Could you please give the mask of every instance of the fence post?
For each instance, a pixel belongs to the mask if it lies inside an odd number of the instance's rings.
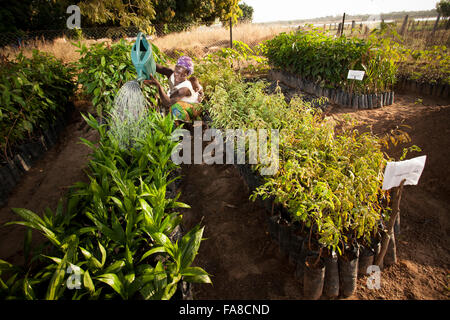
[[[436,21],[433,28],[432,35],[432,37],[437,29],[441,15],[440,12],[437,17]]]
[[[403,36],[405,33],[408,22],[408,15],[406,15],[403,22],[400,33]]]
[[[230,48],[233,48],[233,44],[232,29],[232,19],[230,16],[230,22],[229,20],[230,26]]]
[[[351,34],[352,34],[355,27],[355,20],[352,20],[351,30]]]
[[[433,38],[435,34],[435,32],[437,29],[441,14],[439,13],[436,20],[432,31],[430,36],[428,37],[427,42],[429,44],[431,43]]]
[[[341,36],[343,35],[344,31],[345,16],[345,12],[344,12],[342,21]]]

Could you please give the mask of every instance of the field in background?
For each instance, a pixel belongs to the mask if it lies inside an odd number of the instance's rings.
[[[3,55],[11,59],[15,57],[22,50],[23,54],[27,57],[31,57],[33,49],[36,49],[43,52],[47,52],[66,63],[71,62],[76,62],[80,57],[76,47],[72,45],[71,40],[64,38],[59,38],[52,41],[50,40],[42,40],[38,39],[30,41],[29,40],[22,49],[18,47],[14,46],[7,46],[3,48],[0,48],[0,56]],[[110,39],[101,39],[97,40],[85,40],[81,42],[88,44],[88,46],[94,43],[99,42],[107,42],[111,43],[113,41]]]
[[[170,34],[157,38],[152,42],[171,57],[177,50],[181,50],[187,54],[194,56],[200,57],[210,52],[218,51],[221,48],[230,46],[230,32],[229,28],[205,27],[199,27],[190,31]],[[233,41],[240,41],[246,43],[251,47],[255,46],[261,42],[269,39],[282,32],[286,32],[295,29],[295,26],[275,25],[249,24],[242,24],[232,28],[232,37]]]
[[[450,48],[450,23],[449,19],[440,19],[436,25],[436,18],[432,19],[419,19],[413,20],[405,19],[399,20],[385,21],[386,25],[396,30],[405,45],[411,49],[423,49],[435,45],[444,45]],[[357,37],[366,39],[374,28],[380,28],[382,24],[381,21],[374,22],[346,20],[343,31],[342,32],[348,37],[356,36]],[[335,35],[339,34],[340,23],[316,24],[313,27],[321,29],[329,34]],[[302,27],[308,27],[308,24]]]

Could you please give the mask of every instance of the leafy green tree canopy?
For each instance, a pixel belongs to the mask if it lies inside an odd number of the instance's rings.
[[[109,22],[118,23],[122,26],[126,27],[134,25],[145,32],[151,32],[151,20],[156,16],[154,1],[146,0],[95,0],[83,0],[78,4],[81,10],[82,18],[87,18],[90,22],[104,24]]]
[[[436,5],[436,9],[441,15],[445,17],[449,17],[450,15],[450,1],[448,0],[440,0]]]
[[[0,32],[10,32],[40,30],[58,30],[65,29],[68,16],[66,10],[69,5],[78,5],[81,10],[81,27],[106,26],[135,26],[147,33],[153,33],[153,25],[164,25],[168,31],[177,24],[181,25],[185,28],[197,23],[206,24],[212,24],[217,18],[226,23],[232,18],[234,24],[243,13],[239,5],[239,0],[23,0],[19,1],[8,1],[0,7]]]
[[[167,0],[163,1],[159,0],[82,0],[79,4],[83,17],[87,17],[92,23],[105,23],[109,22],[118,23],[122,26],[128,26],[133,25],[148,33],[152,32],[152,25],[162,25],[170,23],[183,23],[189,25],[196,23],[212,23],[217,17],[222,21],[228,21],[231,17],[235,23],[242,12],[238,4],[240,0]]]
[[[41,30],[53,30],[64,29],[66,26],[66,21],[67,17],[66,10],[70,4],[76,4],[77,1],[69,0],[23,0],[19,1],[2,1],[0,7],[0,32],[16,32],[20,30],[24,31]]]
[[[245,3],[240,3],[239,6],[242,12],[242,16],[238,18],[238,21],[244,23],[248,23],[252,21],[253,19],[253,14],[254,10],[253,7],[250,6]]]

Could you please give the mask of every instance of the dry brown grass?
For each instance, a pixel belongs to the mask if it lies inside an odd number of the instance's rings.
[[[37,49],[41,51],[50,53],[59,59],[65,62],[74,62],[79,58],[79,54],[74,50],[76,49],[70,42],[65,40],[64,38],[60,38],[53,41],[40,40],[36,40],[28,41],[23,50],[23,54],[27,57],[31,57],[33,49]],[[7,46],[0,49],[0,54],[5,55],[11,58],[15,57],[20,51],[20,49],[11,46]]]
[[[37,49],[43,52],[47,52],[53,55],[64,62],[76,62],[80,56],[78,52],[76,52],[77,48],[71,44],[71,40],[64,38],[59,38],[52,41],[39,39],[28,41],[23,48],[22,53],[27,57],[31,57],[33,49]],[[20,51],[20,49],[11,46],[7,46],[0,49],[0,55],[5,55],[10,59],[15,57]],[[111,39],[100,39],[98,40],[86,40],[82,42],[89,46],[94,43],[99,42],[107,42],[111,43]]]
[[[220,27],[199,27],[190,31],[177,33],[172,33],[168,35],[154,39],[153,43],[163,51],[170,55],[176,50],[182,51],[198,57],[212,51],[215,51],[221,48],[229,46],[230,38],[230,33],[229,29]],[[290,30],[289,28],[278,25],[271,25],[271,26],[252,24],[244,24],[233,27],[233,40],[244,42],[251,46],[253,46],[276,35],[276,34]]]
[[[170,56],[175,57],[174,51],[178,50],[193,56],[200,57],[209,52],[216,51],[221,48],[229,46],[230,36],[229,29],[218,27],[199,27],[187,32],[174,33],[151,40],[153,43]],[[30,57],[34,48],[44,52],[48,52],[65,62],[75,62],[80,58],[79,53],[76,52],[77,48],[71,44],[70,40],[64,38],[60,38],[53,41],[39,40],[28,41],[24,47],[23,52],[25,56]],[[271,25],[244,24],[233,27],[233,39],[244,42],[251,46],[255,45],[274,36],[279,33],[290,30],[289,28],[278,25]],[[17,48],[8,46],[0,49],[0,54],[13,58],[21,51]],[[111,39],[99,39],[82,41],[88,45],[97,42],[111,42]]]

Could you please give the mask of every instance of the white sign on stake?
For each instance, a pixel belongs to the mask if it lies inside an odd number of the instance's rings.
[[[403,161],[395,162],[388,162],[384,174],[384,179],[382,189],[387,191],[393,187],[398,187],[403,179],[406,179],[404,185],[417,185],[420,177],[423,171],[426,159],[426,156],[421,156],[415,158]]]
[[[366,71],[354,70],[349,70],[348,74],[347,79],[359,80],[361,81],[363,79],[365,72]]]

